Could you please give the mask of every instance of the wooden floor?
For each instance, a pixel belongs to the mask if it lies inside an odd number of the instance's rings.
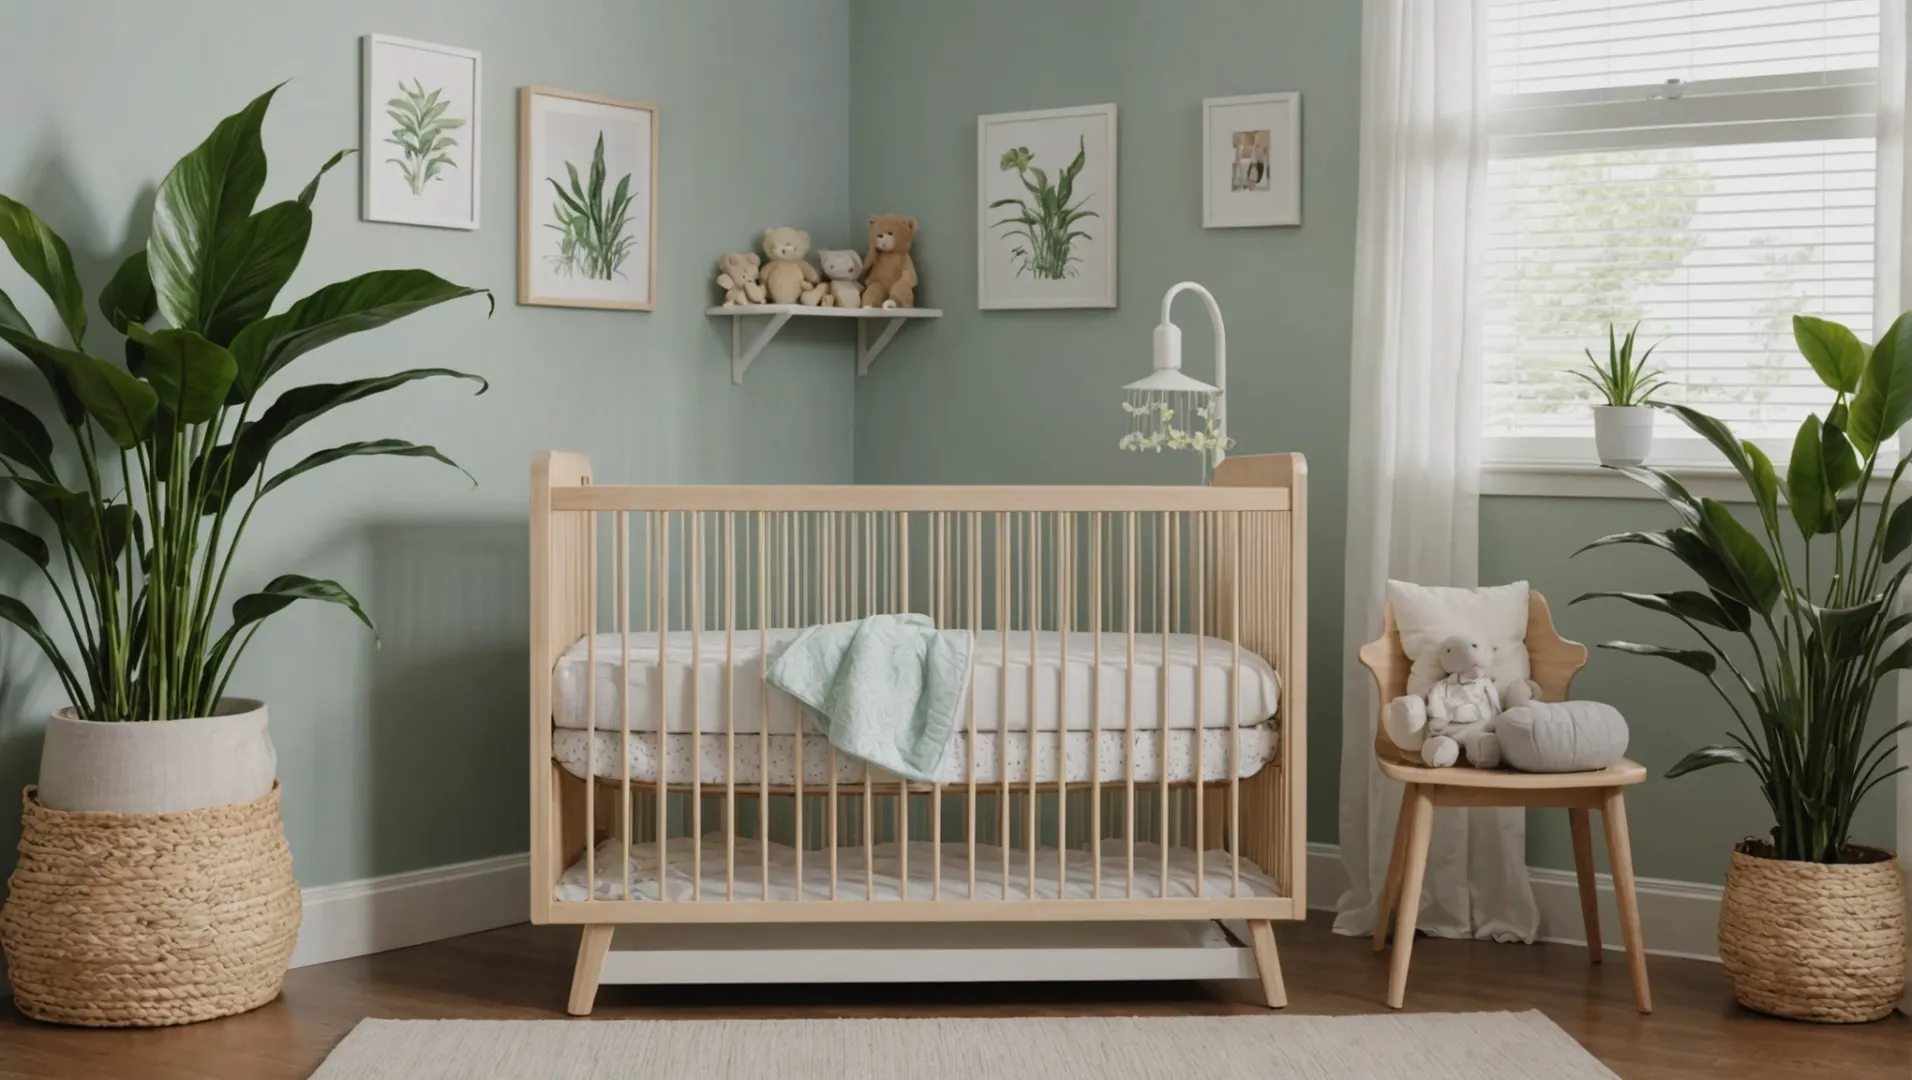
[[[93,1080],[304,1080],[360,1018],[561,1018],[578,931],[521,926],[410,949],[293,971],[282,999],[247,1015],[185,1028],[150,1031],[85,1031],[35,1024],[0,1003],[0,1079],[57,1077]],[[1826,1027],[1765,1019],[1735,1007],[1715,963],[1655,958],[1650,963],[1657,1013],[1643,1018],[1632,1007],[1623,956],[1591,967],[1582,948],[1423,940],[1416,945],[1407,1007],[1417,1011],[1541,1010],[1622,1077],[1634,1080],[1699,1077],[1905,1080],[1912,1075],[1912,1021],[1903,1016],[1860,1027]],[[1203,1015],[1256,1012],[1247,984],[1013,984],[1009,985],[656,989],[608,987],[600,993],[595,1018],[934,1016]],[[1281,926],[1278,934],[1292,1013],[1340,1014],[1380,1012],[1387,971],[1366,940],[1334,937],[1319,914],[1305,926]]]

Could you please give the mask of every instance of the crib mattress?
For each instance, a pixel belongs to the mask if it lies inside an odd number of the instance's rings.
[[[1032,881],[1027,850],[1010,850],[1006,884],[1002,848],[978,843],[975,849],[975,894],[969,892],[971,867],[968,847],[947,841],[941,845],[941,890],[935,888],[936,847],[927,841],[908,844],[908,876],[904,881],[901,846],[893,842],[876,846],[866,872],[864,848],[856,846],[837,849],[836,900],[899,901],[906,892],[909,901],[956,900],[1096,899],[1095,857],[1090,851],[1069,848],[1066,867],[1060,867],[1056,848],[1038,848]],[[1233,858],[1221,849],[1203,853],[1199,878],[1193,849],[1170,847],[1167,878],[1162,875],[1161,847],[1150,843],[1135,844],[1133,898],[1225,899],[1280,896],[1276,883],[1248,859],[1240,859],[1238,893]],[[737,837],[731,889],[737,903],[765,899],[764,846],[768,846],[770,901],[829,901],[831,897],[828,851],[805,851],[801,883],[797,878],[795,848]],[[726,900],[726,838],[711,833],[703,838],[695,863],[689,838],[667,841],[663,894],[669,901]],[[587,895],[587,866],[582,858],[562,875],[554,896],[560,902],[624,899],[625,860],[620,842],[614,838],[599,844],[594,854],[595,888]],[[657,901],[660,892],[655,842],[633,843],[629,863],[632,898]],[[1130,898],[1127,846],[1110,840],[1101,851],[1101,900]]]
[[[1088,731],[1099,725],[1103,730],[1127,728],[1131,714],[1137,730],[1159,730],[1165,712],[1171,730],[1257,725],[1276,715],[1278,676],[1264,659],[1223,639],[1182,634],[1164,636],[1138,630],[1132,641],[1127,633],[992,632],[976,634],[973,674],[962,724],[967,727],[971,707],[978,731]],[[556,662],[553,681],[553,717],[558,728],[619,730],[628,705],[630,731],[658,731],[661,684],[667,732],[724,732],[732,710],[738,734],[759,732],[767,709],[771,734],[794,735],[798,730],[796,700],[762,684],[764,655],[775,656],[799,631],[792,629],[735,631],[669,632],[661,647],[656,632],[630,634],[628,651],[622,635],[613,632],[578,641]]]
[[[1033,771],[1035,782],[1120,783],[1132,775],[1138,784],[1162,780],[1162,731],[1137,731],[1132,741],[1123,729],[1102,731],[1035,734]],[[1169,730],[1167,768],[1169,782],[1226,781],[1231,774],[1230,735],[1235,743],[1234,773],[1244,779],[1255,774],[1278,753],[1277,726],[1271,722],[1239,729]],[[620,744],[628,741],[631,780],[649,784],[659,779],[657,733],[590,732],[572,729],[553,732],[553,756],[570,774],[584,778],[587,753],[598,779],[621,780]],[[732,740],[723,734],[664,735],[665,783],[724,784]],[[1030,735],[977,732],[975,743],[976,783],[1027,783],[1031,781]],[[741,786],[764,782],[763,736],[751,733],[734,738],[735,782]],[[772,786],[795,787],[797,772],[795,735],[769,735],[768,781]],[[803,736],[803,785],[822,789],[830,780],[830,745],[822,735]],[[947,750],[936,777],[946,784],[966,784],[969,779],[968,736],[959,732]],[[838,752],[834,766],[838,784],[861,783],[867,768],[860,759]],[[697,768],[693,771],[692,742],[696,740]],[[894,779],[878,769],[876,779]]]

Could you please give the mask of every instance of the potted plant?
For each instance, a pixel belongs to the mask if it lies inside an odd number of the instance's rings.
[[[313,382],[270,395],[265,387],[309,350],[450,300],[485,293],[416,269],[375,271],[318,289],[276,314],[268,313],[305,253],[321,178],[350,151],[336,153],[294,197],[254,210],[268,171],[260,130],[276,87],[223,121],[167,174],[153,198],[150,233],[97,295],[98,318],[124,338],[122,363],[106,359],[66,242],[27,206],[0,195],[0,236],[23,272],[46,292],[66,339],[56,344],[0,293],[0,336],[45,377],[50,424],[21,403],[0,396],[0,477],[20,494],[4,505],[27,513],[0,523],[1,558],[19,558],[46,586],[38,606],[0,594],[0,618],[41,647],[69,702],[48,724],[38,787],[27,789],[20,862],[0,924],[18,1007],[37,1018],[98,1025],[175,1023],[245,1010],[276,996],[298,928],[298,892],[278,815],[274,755],[262,702],[227,694],[240,658],[266,618],[302,599],[341,605],[371,627],[358,601],[338,583],[289,572],[237,597],[221,617],[235,555],[255,512],[306,473],[344,459],[371,456],[427,457],[457,467],[435,448],[390,438],[340,443],[272,472],[267,466],[281,440],[338,408],[424,378],[483,379],[444,368],[421,368],[341,382]]]
[[[1900,457],[1888,476],[1878,514],[1866,513],[1883,449],[1912,415],[1912,315],[1902,315],[1870,351],[1844,325],[1799,315],[1792,320],[1797,345],[1836,399],[1824,417],[1809,415],[1798,430],[1783,479],[1767,455],[1711,417],[1685,406],[1664,405],[1721,452],[1749,486],[1758,521],[1750,529],[1716,500],[1694,497],[1671,475],[1638,466],[1619,470],[1655,491],[1681,519],[1667,531],[1614,533],[1587,545],[1639,544],[1669,552],[1701,578],[1705,591],[1587,594],[1620,599],[1680,620],[1699,638],[1699,649],[1611,641],[1603,647],[1671,660],[1703,675],[1734,716],[1725,743],[1696,749],[1667,771],[1670,778],[1726,763],[1750,768],[1775,819],[1767,838],[1744,840],[1732,853],[1719,926],[1719,956],[1741,1004],[1774,1015],[1831,1022],[1867,1021],[1888,1015],[1904,991],[1907,961],[1904,884],[1891,853],[1848,842],[1849,829],[1861,800],[1907,767],[1893,764],[1893,737],[1910,723],[1869,731],[1874,695],[1889,674],[1912,666],[1912,615],[1893,610],[1912,565],[1912,503],[1893,503],[1912,453]],[[1789,551],[1779,498],[1783,489],[1799,544]]]
[[[1652,447],[1654,420],[1652,395],[1664,385],[1660,370],[1649,370],[1646,363],[1657,344],[1649,347],[1636,360],[1633,356],[1638,322],[1622,341],[1616,340],[1615,328],[1609,323],[1609,356],[1604,365],[1586,349],[1589,371],[1572,372],[1595,388],[1606,403],[1593,405],[1597,454],[1602,464],[1611,467],[1639,466],[1645,462]]]

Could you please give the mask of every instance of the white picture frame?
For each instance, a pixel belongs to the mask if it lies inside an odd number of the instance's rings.
[[[1294,226],[1301,225],[1301,104],[1299,91],[1204,99],[1202,111],[1203,228]]]
[[[658,115],[654,105],[538,86],[520,88],[519,207],[519,304],[651,312],[655,307],[658,167]],[[622,222],[614,236],[571,241],[564,218],[578,198],[590,202],[593,189],[597,194],[594,204]],[[594,179],[600,152],[602,156],[602,181]],[[576,187],[576,199],[558,192]]]
[[[982,309],[1115,308],[1118,302],[1117,251],[1117,105],[1108,104],[978,116],[978,307]],[[1004,199],[1029,199],[1029,185],[1062,191],[1065,175],[1079,152],[1084,162],[1069,182],[1068,211],[1093,215],[1057,221],[1055,230],[1004,223],[1009,216],[1042,216],[1038,210],[1024,206],[991,206]],[[1020,150],[1019,167],[1006,156]]]
[[[361,218],[368,221],[465,230],[478,230],[480,221],[482,55],[477,51],[380,34],[367,34],[362,37]]]

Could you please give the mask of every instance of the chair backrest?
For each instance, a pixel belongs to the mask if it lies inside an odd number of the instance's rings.
[[[1540,686],[1543,701],[1568,701],[1573,677],[1585,664],[1589,653],[1584,645],[1561,638],[1555,629],[1549,608],[1541,592],[1531,591],[1525,645],[1528,652],[1532,679]],[[1385,607],[1381,637],[1363,646],[1358,654],[1361,663],[1373,674],[1377,685],[1381,710],[1395,698],[1405,694],[1411,662],[1404,652],[1392,606]],[[1379,724],[1377,714],[1374,749],[1381,758],[1418,766],[1420,762],[1395,747]]]

